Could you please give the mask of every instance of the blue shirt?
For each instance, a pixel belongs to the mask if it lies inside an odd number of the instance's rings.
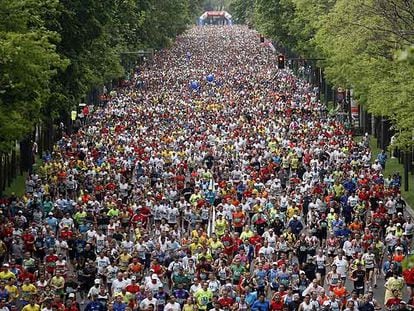
[[[97,301],[93,301],[89,303],[84,310],[85,311],[105,311],[105,307],[99,302]]]
[[[269,301],[264,299],[262,303],[260,300],[256,300],[251,307],[251,310],[254,311],[268,311],[270,307]]]
[[[1,300],[5,300],[8,301],[9,297],[9,292],[5,289],[1,290],[0,291],[0,298]]]
[[[126,304],[121,302],[120,304],[119,302],[115,301],[113,304],[113,311],[125,311],[126,308]]]
[[[257,292],[251,292],[246,294],[246,298],[245,299],[246,301],[250,306],[256,301],[257,297]]]
[[[55,231],[56,231],[58,225],[58,221],[57,218],[53,217],[48,217],[46,220],[47,224]]]

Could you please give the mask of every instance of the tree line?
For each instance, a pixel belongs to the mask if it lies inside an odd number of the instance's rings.
[[[317,64],[322,68],[327,79],[332,85],[353,90],[353,97],[371,113],[391,120],[396,134],[395,145],[402,149],[410,149],[414,144],[414,79],[412,79],[414,72],[414,2],[402,0],[232,0],[231,11],[236,22],[250,24],[264,34],[303,57],[321,59]]]

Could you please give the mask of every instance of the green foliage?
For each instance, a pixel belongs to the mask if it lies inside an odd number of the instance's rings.
[[[315,41],[314,37],[316,33],[321,27],[323,23],[323,17],[331,10],[335,3],[335,0],[292,0],[294,7],[294,12],[293,17],[288,23],[289,35],[296,38],[295,43],[291,48],[300,55],[307,57],[311,57],[318,58],[320,55],[319,47]]]
[[[42,18],[46,11],[53,12],[56,8],[56,1],[28,1],[0,1],[0,11],[3,17],[0,21],[0,151],[8,151],[17,139],[21,138],[31,131],[33,125],[37,120],[42,103],[47,100],[50,93],[50,81],[58,70],[63,70],[68,63],[56,52],[56,43],[59,39],[58,34],[46,29]]]
[[[413,74],[413,67],[397,62],[395,58],[396,48],[408,41],[405,32],[405,21],[399,20],[401,15],[397,12],[393,19],[390,12],[399,1],[398,7],[404,4],[401,0],[390,1],[356,0],[352,1],[338,0],[330,13],[324,18],[323,22],[316,35],[316,42],[326,59],[325,70],[328,79],[336,85],[354,89],[356,97],[364,104],[368,110],[376,115],[385,116],[393,120],[398,133],[396,143],[400,148],[405,149],[413,142],[411,141],[414,108],[412,102],[412,81],[406,78]]]
[[[233,0],[230,5],[229,9],[232,15],[234,22],[240,24],[253,24],[255,0]]]
[[[290,35],[289,24],[292,20],[292,17],[294,13],[294,3],[290,0],[256,0],[254,7],[254,19],[255,25],[259,31],[267,36],[275,39],[285,46],[290,48],[295,46],[297,42],[297,38]]]
[[[323,68],[328,81],[335,86],[353,89],[355,98],[374,114],[385,116],[393,120],[397,133],[396,145],[403,149],[408,148],[414,144],[412,131],[414,122],[413,83],[411,77],[414,73],[414,2],[402,0],[255,0],[253,4],[242,4],[249,1],[233,0],[233,7],[236,15],[243,21],[247,21],[247,13],[254,7],[254,25],[259,31],[281,43],[302,57],[324,59],[318,63]]]

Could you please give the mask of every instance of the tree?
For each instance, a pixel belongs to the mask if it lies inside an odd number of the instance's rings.
[[[320,57],[320,52],[314,38],[317,32],[321,28],[323,21],[323,17],[328,14],[335,4],[336,0],[292,0],[294,8],[294,13],[289,22],[288,23],[289,36],[296,38],[294,41],[295,45],[291,47],[293,51],[302,56],[308,58],[316,58]]]
[[[255,0],[233,0],[231,3],[229,8],[233,16],[234,21],[239,24],[245,24],[252,25],[254,22],[253,18],[254,12]]]
[[[290,35],[289,24],[291,23],[295,8],[292,0],[256,0],[254,7],[254,23],[258,30],[265,35],[274,39],[286,47],[291,48],[295,46],[298,39]]]
[[[17,0],[15,1],[1,1],[0,6],[0,11],[3,16],[0,20],[0,150],[8,151],[15,141],[21,139],[27,134],[31,132],[40,115],[40,110],[43,104],[49,98],[51,80],[58,70],[63,70],[68,63],[56,51],[56,44],[59,40],[58,33],[45,29],[44,15],[47,11],[53,14],[57,7],[57,1],[46,1]]]
[[[326,60],[324,64],[327,77],[336,85],[354,89],[356,98],[373,114],[386,117],[392,120],[397,133],[396,144],[403,148],[407,148],[412,142],[411,138],[413,121],[412,82],[406,78],[413,74],[413,68],[397,62],[394,56],[397,48],[410,42],[411,38],[408,34],[404,12],[409,9],[413,13],[412,6],[400,7],[407,1],[386,1],[356,0],[352,1],[338,0],[331,12],[325,17],[315,39]],[[390,15],[397,7],[402,11]]]

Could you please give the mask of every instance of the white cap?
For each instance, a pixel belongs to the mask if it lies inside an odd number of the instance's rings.
[[[95,279],[94,282],[94,284],[100,284],[101,283],[100,279]]]
[[[157,279],[158,278],[157,274],[152,274],[151,279]]]

